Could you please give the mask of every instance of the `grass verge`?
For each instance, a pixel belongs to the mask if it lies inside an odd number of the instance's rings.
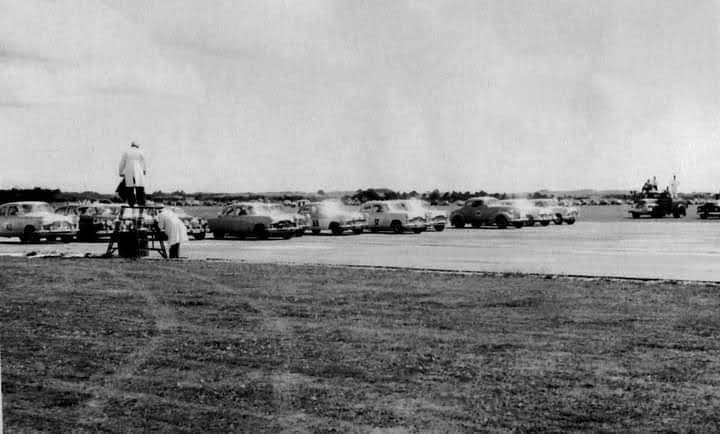
[[[9,431],[245,431],[249,432],[304,431],[370,431],[374,429],[449,431],[511,430],[716,431],[720,422],[720,324],[718,287],[712,285],[571,280],[518,276],[500,277],[341,268],[219,263],[73,259],[1,259],[0,264],[0,304],[2,311],[2,382],[5,428]]]

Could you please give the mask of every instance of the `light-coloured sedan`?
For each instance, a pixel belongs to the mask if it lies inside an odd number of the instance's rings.
[[[31,202],[13,202],[0,205],[0,236],[7,237],[19,237],[22,242],[37,242],[41,239],[54,240],[59,238],[66,243],[72,241],[77,232],[77,225],[72,218],[55,213],[52,207],[47,202]]]
[[[362,213],[355,211],[344,205],[341,201],[328,200],[323,202],[305,204],[301,207],[300,212],[307,214],[310,220],[310,228],[312,233],[316,235],[324,231],[329,231],[335,235],[339,235],[347,231],[351,231],[356,234],[362,233],[367,223],[365,217]]]

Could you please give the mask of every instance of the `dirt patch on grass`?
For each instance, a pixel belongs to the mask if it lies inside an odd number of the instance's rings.
[[[104,431],[126,430],[275,432],[279,431],[362,432],[383,429],[398,431],[577,430],[680,430],[713,431],[720,422],[720,354],[717,288],[707,286],[533,278],[515,275],[503,277],[421,273],[411,271],[190,262],[2,258],[0,262],[4,411],[7,430]]]

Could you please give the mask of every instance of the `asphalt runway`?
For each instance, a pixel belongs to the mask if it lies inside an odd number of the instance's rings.
[[[567,225],[516,229],[447,229],[443,232],[428,232],[420,234],[371,234],[335,236],[327,235],[314,236],[310,235],[289,240],[239,240],[235,239],[192,241],[182,245],[181,256],[193,259],[229,260],[233,261],[404,267],[427,269],[555,274],[684,280],[720,281],[720,221],[702,221],[690,218],[675,220],[670,218],[661,220],[581,221],[571,226]],[[0,255],[25,255],[30,252],[41,254],[61,253],[75,255],[104,253],[107,243],[48,243],[25,245],[14,239],[0,242]]]

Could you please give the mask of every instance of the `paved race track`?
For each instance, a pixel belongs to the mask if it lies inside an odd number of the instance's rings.
[[[517,272],[720,281],[720,221],[702,221],[695,219],[631,220],[620,221],[581,221],[572,226],[555,226],[500,230],[494,229],[446,229],[443,233],[429,232],[421,234],[373,234],[334,236],[306,236],[289,240],[243,241],[236,239],[192,241],[183,245],[180,255],[194,259],[239,260],[253,262],[271,262],[411,267],[451,270]],[[22,245],[14,238],[0,243],[0,254],[25,254],[32,251],[40,253],[60,252],[79,254],[102,254],[106,247],[105,243],[59,243]]]

